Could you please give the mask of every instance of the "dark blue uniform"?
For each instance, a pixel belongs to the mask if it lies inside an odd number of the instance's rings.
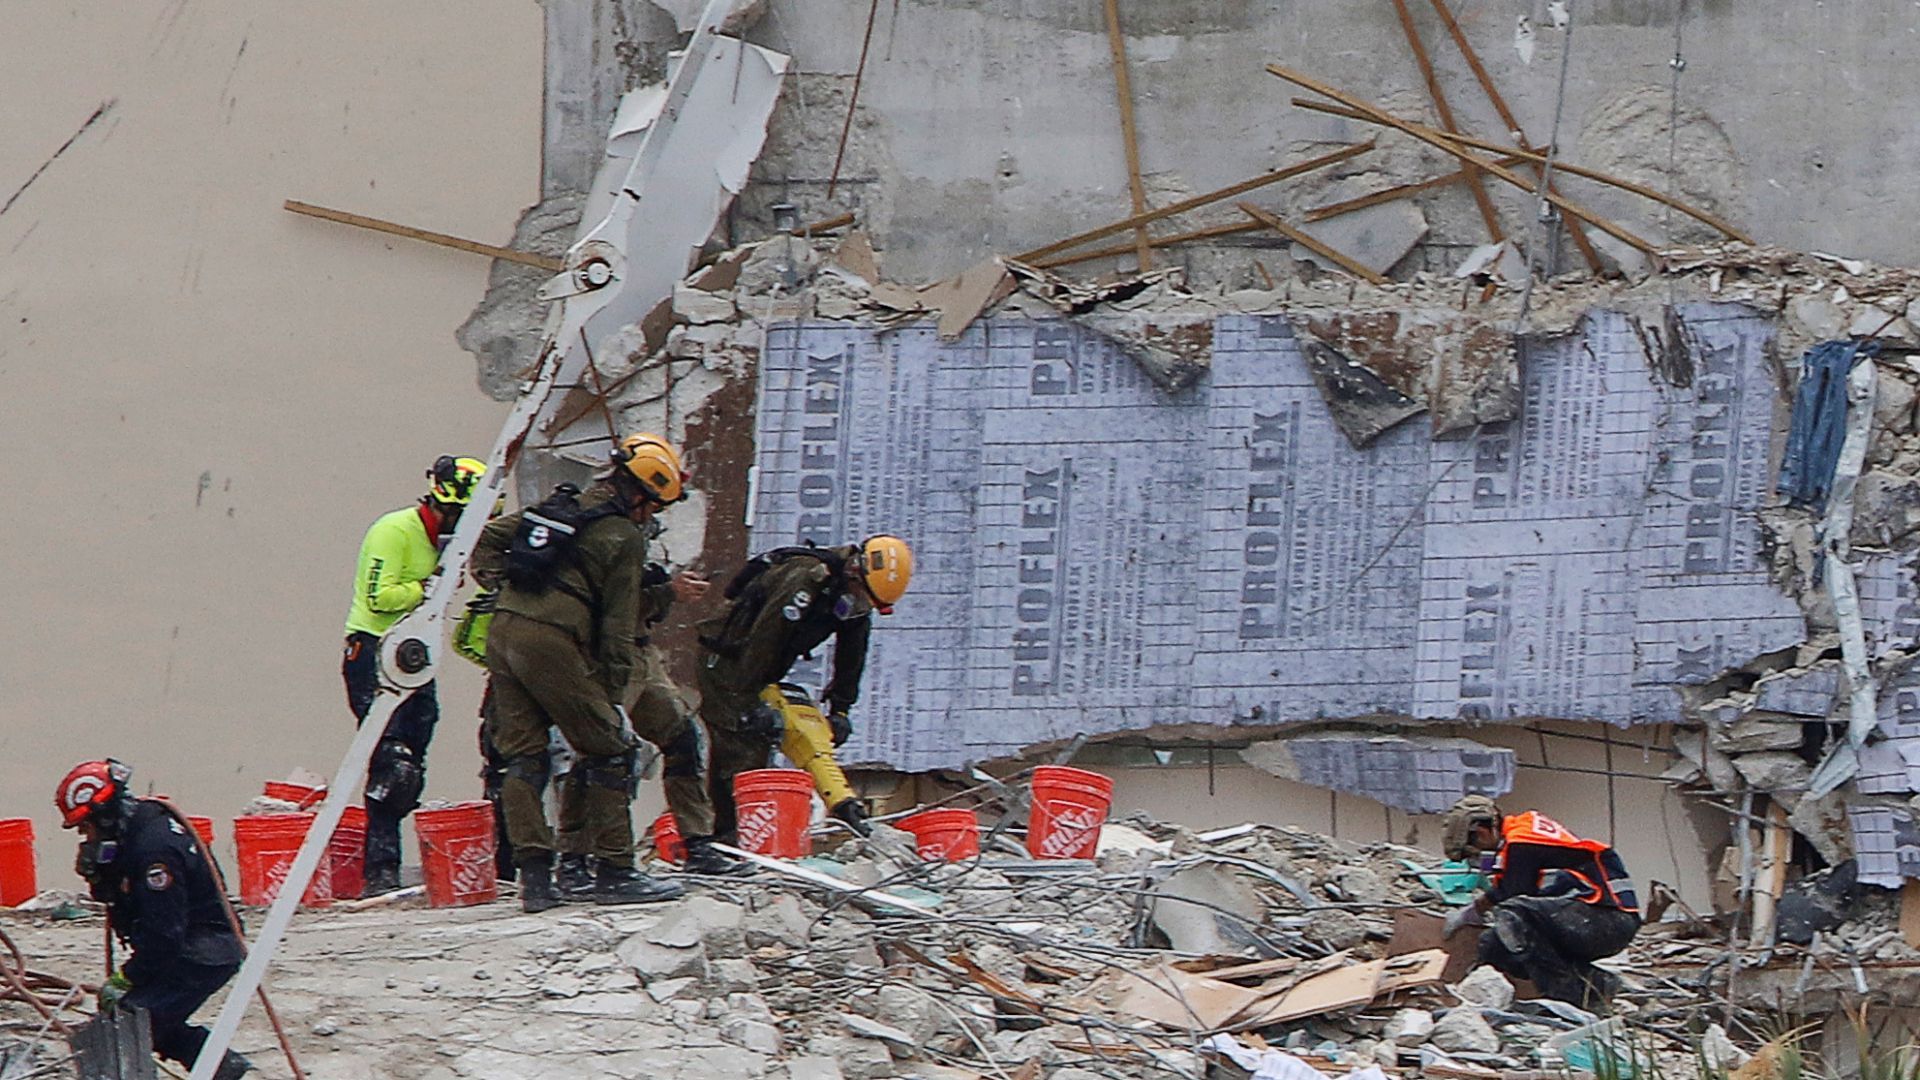
[[[197,837],[160,802],[139,799],[124,825],[111,861],[101,863],[91,885],[92,897],[108,906],[113,932],[133,950],[122,970],[132,986],[122,1003],[149,1011],[155,1053],[190,1067],[209,1034],[205,1028],[187,1023],[192,1014],[238,971],[245,949],[230,923],[211,869]]]

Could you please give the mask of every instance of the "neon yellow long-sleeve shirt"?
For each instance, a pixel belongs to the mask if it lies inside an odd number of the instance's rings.
[[[438,563],[439,551],[422,518],[419,507],[409,507],[383,515],[367,530],[360,550],[351,605],[345,631],[383,635],[395,622],[422,602],[424,594],[423,580],[430,576]]]

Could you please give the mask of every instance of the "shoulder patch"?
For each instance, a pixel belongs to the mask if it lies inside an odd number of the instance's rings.
[[[166,823],[171,832],[176,835],[185,835],[185,832],[177,821],[169,818]]]
[[[145,875],[145,884],[152,891],[166,891],[173,883],[173,877],[164,863],[156,862],[147,869]]]

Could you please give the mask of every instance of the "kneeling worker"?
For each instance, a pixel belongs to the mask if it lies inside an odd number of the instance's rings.
[[[209,859],[197,837],[159,800],[134,798],[127,789],[132,770],[115,760],[94,760],[75,766],[57,786],[54,799],[65,829],[80,829],[82,839],[75,867],[88,882],[93,899],[108,905],[111,929],[133,951],[119,972],[110,977],[100,992],[102,1009],[118,1005],[147,1010],[155,1054],[191,1069],[210,1032],[188,1022],[191,1015],[237,972],[246,951],[226,911]],[[252,1069],[248,1059],[228,1050],[214,1074],[215,1080],[234,1080]]]
[[[753,558],[726,588],[728,610],[700,625],[701,658],[698,668],[702,714],[712,741],[711,782],[718,834],[729,837],[737,828],[732,782],[739,773],[765,767],[775,746],[810,774],[830,812],[859,832],[867,832],[864,810],[832,751],[851,736],[850,710],[858,699],[874,611],[888,615],[907,590],[913,569],[912,553],[904,539],[882,533],[852,546],[782,548]],[[830,714],[824,720],[803,689],[780,683],[795,663],[831,638],[835,639],[832,679],[822,695]]]
[[[1470,795],[1457,802],[1444,818],[1444,849],[1450,859],[1468,861],[1495,852],[1491,889],[1447,918],[1447,937],[1470,925],[1485,925],[1478,944],[1478,959],[1510,977],[1531,979],[1545,996],[1590,1009],[1605,1005],[1618,989],[1619,979],[1591,962],[1624,951],[1641,925],[1637,898],[1621,858],[1608,844],[1579,838],[1536,810],[1508,816],[1487,796]]]
[[[524,911],[544,911],[559,903],[552,876],[556,842],[542,802],[550,776],[549,731],[556,728],[578,756],[575,767],[586,781],[580,809],[597,868],[593,899],[606,905],[671,900],[684,890],[636,870],[630,804],[635,791],[638,739],[623,706],[636,667],[647,537],[644,527],[657,511],[683,498],[685,477],[678,452],[658,436],[641,434],[622,439],[601,484],[584,496],[565,484],[542,504],[490,521],[474,554],[473,571],[482,588],[499,588],[484,648],[491,686],[490,741],[507,763],[500,799],[518,867]]]

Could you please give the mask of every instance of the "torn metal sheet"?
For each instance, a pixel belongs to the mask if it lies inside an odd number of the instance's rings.
[[[1184,390],[1197,382],[1207,371],[1213,349],[1214,319],[1204,316],[1176,316],[1145,310],[1119,310],[1103,307],[1072,318],[1108,339],[1143,368],[1156,384],[1170,391]]]
[[[769,329],[758,391],[754,548],[898,530],[917,545],[916,599],[878,627],[850,759],[916,771],[990,759],[1055,739],[1193,722],[1262,724],[1381,715],[1496,721],[1548,715],[1623,723],[1680,719],[1679,686],[1700,684],[1805,637],[1799,606],[1770,583],[1756,516],[1772,479],[1767,454],[1774,395],[1765,320],[1736,305],[1693,305],[1682,311],[1698,343],[1697,378],[1688,389],[1656,384],[1625,316],[1597,313],[1566,338],[1530,343],[1519,416],[1468,439],[1433,441],[1422,426],[1402,424],[1356,450],[1329,416],[1289,315],[1223,315],[1214,320],[1209,368],[1188,392],[1167,393],[1111,341],[1076,322],[989,315],[948,344],[927,324],[888,330],[836,322],[788,323]]]
[[[1442,813],[1468,793],[1497,797],[1513,790],[1515,753],[1508,749],[1490,747],[1465,739],[1387,736],[1368,737],[1353,733],[1329,733],[1255,743],[1239,752],[1244,761],[1271,774],[1325,788],[1360,795],[1411,813]]]
[[[1301,341],[1301,350],[1330,414],[1342,433],[1356,449],[1363,448],[1388,430],[1423,411],[1425,406],[1392,386],[1369,367],[1344,354],[1323,340],[1307,335]]]
[[[1512,334],[1483,320],[1462,320],[1454,324],[1409,328],[1410,334],[1427,335],[1430,387],[1426,396],[1434,435],[1439,436],[1485,424],[1511,421],[1521,406],[1520,382],[1516,346]]]
[[[1816,770],[1808,792],[1816,799],[1834,790],[1860,768],[1857,753],[1877,727],[1876,685],[1871,672],[1856,582],[1850,558],[1854,486],[1863,467],[1872,426],[1876,376],[1872,362],[1858,363],[1847,377],[1846,432],[1834,471],[1829,502],[1821,530],[1825,582],[1838,626],[1848,695],[1848,728],[1846,742],[1836,744]]]
[[[1837,665],[1825,664],[1810,669],[1765,676],[1755,684],[1753,710],[1822,720],[1831,714],[1840,688],[1840,672]]]

